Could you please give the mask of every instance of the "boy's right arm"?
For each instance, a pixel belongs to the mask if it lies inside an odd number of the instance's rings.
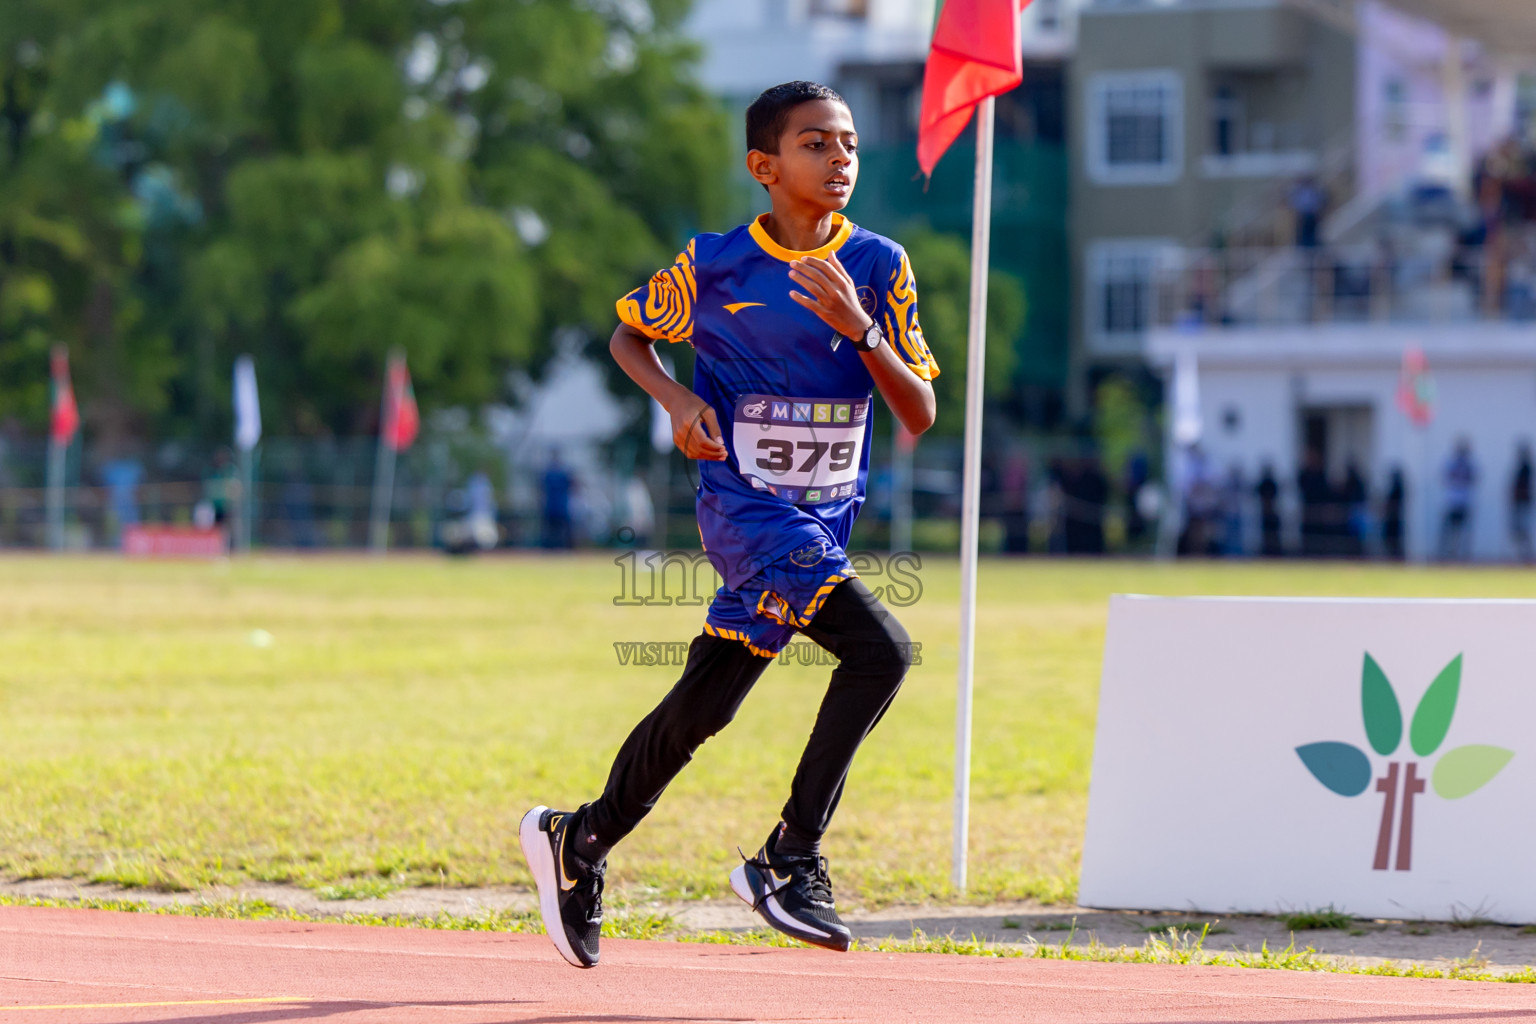
[[[723,462],[727,456],[715,411],[697,395],[669,375],[655,353],[653,340],[628,324],[621,322],[610,340],[610,352],[624,372],[663,407],[670,415],[675,446],[688,458]]]

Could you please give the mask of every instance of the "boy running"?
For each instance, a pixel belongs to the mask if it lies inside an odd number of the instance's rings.
[[[875,388],[901,423],[916,435],[933,425],[936,404],[930,380],[939,372],[918,325],[914,276],[903,249],[841,216],[858,178],[857,136],[847,102],[825,85],[793,81],[765,91],[746,112],[747,169],[769,194],[772,211],[728,233],[697,235],[671,266],[617,303],[620,321],[609,348],[623,370],[669,412],[677,448],[700,464],[696,514],[704,550],[723,579],[677,684],[620,747],[602,795],[572,812],[535,807],[521,819],[520,842],[537,886],[545,928],[562,956],[581,968],[598,963],[605,861],[608,851],[635,828],[703,742],[730,722],[747,692],[798,631],[839,657],[779,821],[756,855],[731,872],[731,887],[771,926],[806,943],[846,951],[852,935],[836,914],[827,867],[818,847],[840,798],[855,751],[890,705],[910,664],[909,635],[855,574],[844,549],[864,497]],[[696,366],[692,391],[667,375],[652,346],[662,338],[695,346]]]

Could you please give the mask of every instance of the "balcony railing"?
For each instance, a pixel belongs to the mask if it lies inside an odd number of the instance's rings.
[[[1338,323],[1434,323],[1486,321],[1536,321],[1536,257],[1511,254],[1507,247],[1433,247],[1410,254],[1394,253],[1382,245],[1269,249],[1169,250],[1153,268],[1150,320],[1156,326],[1177,328],[1273,326]]]

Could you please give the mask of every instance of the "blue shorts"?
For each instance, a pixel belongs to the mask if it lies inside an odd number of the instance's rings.
[[[742,641],[756,654],[774,658],[793,638],[800,628],[809,624],[834,588],[843,580],[858,577],[845,551],[828,540],[814,541],[762,569],[735,590],[723,585],[717,592],[706,615],[705,634]]]

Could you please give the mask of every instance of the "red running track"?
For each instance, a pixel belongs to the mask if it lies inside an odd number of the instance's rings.
[[[1267,1022],[1271,1024],[1524,1021],[1536,1023],[1536,986],[1382,978],[1227,968],[1100,964],[917,954],[851,953],[612,940],[604,943],[602,966],[585,972],[566,966],[544,937],[286,922],[247,922],[40,908],[0,908],[0,1023],[129,1022],[260,1024],[319,1019],[336,1024],[431,1021],[449,1024],[561,1024],[565,1022],[914,1021],[1169,1024],[1176,1022]]]

